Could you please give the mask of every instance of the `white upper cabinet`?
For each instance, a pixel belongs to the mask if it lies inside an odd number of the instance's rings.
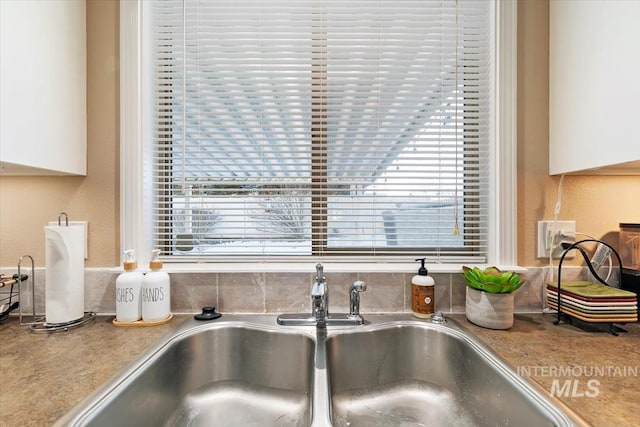
[[[86,175],[86,6],[84,0],[0,0],[0,172],[5,175]]]
[[[640,1],[614,0],[569,1],[565,0],[550,1],[550,135],[549,166],[550,174],[572,173],[577,174],[640,174]]]

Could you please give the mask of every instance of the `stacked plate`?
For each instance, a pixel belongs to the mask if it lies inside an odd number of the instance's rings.
[[[561,312],[587,322],[612,322],[621,323],[638,321],[637,306],[637,297],[635,293],[587,281],[574,281],[572,282],[563,282],[561,286],[560,297]],[[546,290],[546,300],[549,307],[558,310],[558,288],[556,283],[547,283]]]

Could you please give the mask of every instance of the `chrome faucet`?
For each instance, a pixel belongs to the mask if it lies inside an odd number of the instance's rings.
[[[323,266],[319,262],[316,266],[316,276],[311,291],[312,313],[313,317],[318,321],[324,322],[329,314],[328,307],[329,309],[329,292],[327,283],[323,273]]]
[[[311,314],[302,313],[298,314],[282,314],[277,317],[278,324],[283,325],[293,325],[297,326],[314,325],[319,328],[323,328],[328,325],[360,325],[365,322],[359,312],[360,300],[360,293],[366,290],[366,286],[365,282],[357,280],[351,285],[349,293],[349,313],[329,314],[329,291],[327,282],[323,272],[323,266],[319,262],[316,266],[316,275],[311,288]]]

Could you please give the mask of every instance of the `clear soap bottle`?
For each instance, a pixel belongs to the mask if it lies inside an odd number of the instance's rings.
[[[123,264],[124,272],[119,275],[116,280],[116,321],[123,323],[128,323],[140,320],[142,316],[141,311],[141,289],[143,278],[143,273],[137,270],[137,263],[135,257],[135,252],[132,250],[127,250],[123,252],[124,254],[124,262]]]
[[[150,272],[145,274],[142,283],[142,320],[146,322],[152,322],[166,320],[170,315],[170,279],[169,275],[166,271],[162,270],[163,264],[159,259],[160,250],[152,250],[152,258],[149,264]]]

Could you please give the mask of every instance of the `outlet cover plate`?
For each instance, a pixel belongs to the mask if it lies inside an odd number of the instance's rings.
[[[549,246],[547,241],[547,237],[553,225],[554,221],[538,221],[537,226],[538,227],[537,234],[537,258],[549,258]],[[561,232],[572,234],[570,237],[562,237],[562,241],[571,243],[575,242],[576,221],[558,221],[556,227],[556,233]],[[554,249],[553,258],[558,259],[563,255],[564,250],[560,245]],[[565,257],[565,259],[571,259],[575,257],[575,251],[570,251]]]

